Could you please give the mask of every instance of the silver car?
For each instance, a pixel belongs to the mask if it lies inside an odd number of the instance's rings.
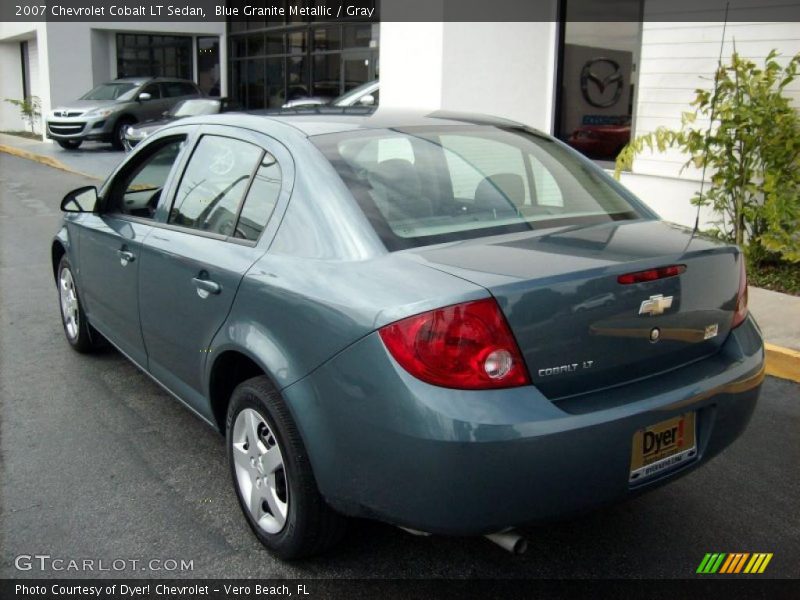
[[[308,97],[291,100],[282,105],[283,109],[296,108],[305,108],[319,106],[349,107],[354,106],[373,106],[378,104],[380,84],[378,80],[373,80],[346,92],[333,100],[321,97]]]
[[[110,142],[115,148],[122,149],[126,129],[134,123],[156,119],[178,102],[190,98],[202,97],[203,93],[194,82],[181,79],[142,77],[138,78],[122,78],[99,85],[77,100],[55,108],[47,115],[47,137],[53,139],[66,149],[77,149],[84,140]]]

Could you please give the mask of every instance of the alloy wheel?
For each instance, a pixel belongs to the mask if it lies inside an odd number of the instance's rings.
[[[274,433],[262,415],[254,409],[245,408],[237,416],[233,428],[232,449],[237,483],[242,500],[256,524],[267,533],[274,534],[280,532],[286,524],[289,507],[289,489],[282,451]]]
[[[66,332],[69,338],[73,340],[77,338],[79,331],[79,303],[74,281],[70,269],[63,268],[59,280],[59,291],[62,316]]]

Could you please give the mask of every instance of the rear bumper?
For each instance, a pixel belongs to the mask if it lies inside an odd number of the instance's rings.
[[[369,335],[308,376],[283,391],[303,435],[321,492],[334,507],[346,514],[369,517],[433,533],[464,535],[480,534],[593,509],[655,487],[688,472],[717,455],[743,432],[753,412],[764,375],[763,341],[752,317],[733,332],[716,356],[634,384],[573,398],[569,405],[555,405],[532,387],[480,392],[455,391],[427,385],[411,377],[388,356],[377,334]],[[698,456],[641,484],[629,484],[632,436],[636,430],[690,411],[696,411]]]

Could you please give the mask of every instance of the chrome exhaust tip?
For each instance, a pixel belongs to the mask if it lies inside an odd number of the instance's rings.
[[[527,550],[528,544],[526,539],[514,530],[509,530],[485,535],[484,537],[510,553],[516,555],[523,555]]]

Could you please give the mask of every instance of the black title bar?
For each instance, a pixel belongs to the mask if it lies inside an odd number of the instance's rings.
[[[735,600],[739,598],[767,598],[777,600],[800,597],[800,583],[796,580],[780,580],[710,576],[691,580],[432,580],[277,579],[273,580],[239,579],[0,579],[0,597],[4,600],[79,600],[95,599],[110,600],[258,600],[291,598],[295,600],[342,599],[390,600],[443,599],[466,600],[472,598],[490,599],[581,598],[646,598],[650,600],[693,598]]]
[[[1,0],[0,5],[0,20],[8,22],[42,21],[57,22],[155,22],[234,21],[288,22],[353,20],[373,22],[515,22],[623,22],[627,21],[674,22],[722,21],[729,3],[728,20],[732,22],[800,21],[800,0]]]

